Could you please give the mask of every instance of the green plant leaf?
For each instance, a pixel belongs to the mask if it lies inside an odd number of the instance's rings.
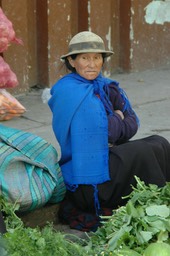
[[[151,205],[147,207],[146,210],[147,215],[152,216],[156,215],[157,216],[163,217],[164,218],[168,218],[166,217],[170,216],[170,210],[168,206],[164,205]]]

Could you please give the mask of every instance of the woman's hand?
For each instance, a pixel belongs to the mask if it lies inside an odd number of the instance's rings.
[[[116,113],[120,116],[122,120],[124,119],[124,115],[122,111],[120,110],[115,110],[115,114]]]

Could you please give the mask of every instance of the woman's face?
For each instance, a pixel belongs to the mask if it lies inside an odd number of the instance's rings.
[[[69,62],[72,67],[75,68],[76,71],[79,75],[88,80],[92,80],[96,78],[99,74],[102,68],[103,64],[103,57],[101,53],[81,53],[83,54],[78,54],[74,60],[69,56],[68,59]]]

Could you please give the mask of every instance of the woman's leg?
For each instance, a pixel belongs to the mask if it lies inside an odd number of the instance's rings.
[[[170,146],[169,142],[165,139],[159,136],[155,135],[141,139],[128,142],[114,147],[110,149],[110,158],[109,162],[110,168],[110,176],[111,180],[99,185],[98,186],[98,190],[101,207],[110,208],[116,208],[126,202],[121,197],[128,195],[132,190],[131,185],[135,186],[136,182],[134,176],[137,176],[147,184],[151,183],[160,186],[165,186],[166,181],[170,181]],[[89,211],[95,211],[94,202],[94,188],[90,185],[80,185],[75,192],[67,191],[67,197],[74,205],[76,207],[82,210]]]
[[[121,197],[127,195],[132,191],[131,184],[133,185],[137,184],[135,182],[134,175],[138,176],[142,180],[147,184],[156,184],[159,186],[165,186],[166,181],[170,181],[170,146],[169,142],[165,139],[156,135],[133,141],[111,148],[110,159],[110,168],[111,180],[110,184],[107,184],[107,187],[103,188],[104,184],[100,185],[100,191],[101,198],[103,194],[102,191],[105,191],[104,195],[109,203],[109,205],[113,203],[115,207],[123,203]],[[113,184],[112,193],[112,198],[108,201],[108,198],[106,196],[111,190]]]

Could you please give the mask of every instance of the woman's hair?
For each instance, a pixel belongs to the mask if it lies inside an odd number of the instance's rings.
[[[76,69],[70,65],[68,58],[65,58],[65,64],[68,70],[69,70],[74,73],[76,73]],[[75,60],[78,54],[74,54],[72,55],[69,56],[74,60]]]
[[[68,70],[69,70],[74,73],[76,73],[76,69],[70,65],[68,58],[65,58],[65,64]],[[72,55],[69,56],[74,60],[75,60],[78,54],[74,54]],[[105,57],[106,57],[104,53],[102,53],[103,62],[104,64]]]

